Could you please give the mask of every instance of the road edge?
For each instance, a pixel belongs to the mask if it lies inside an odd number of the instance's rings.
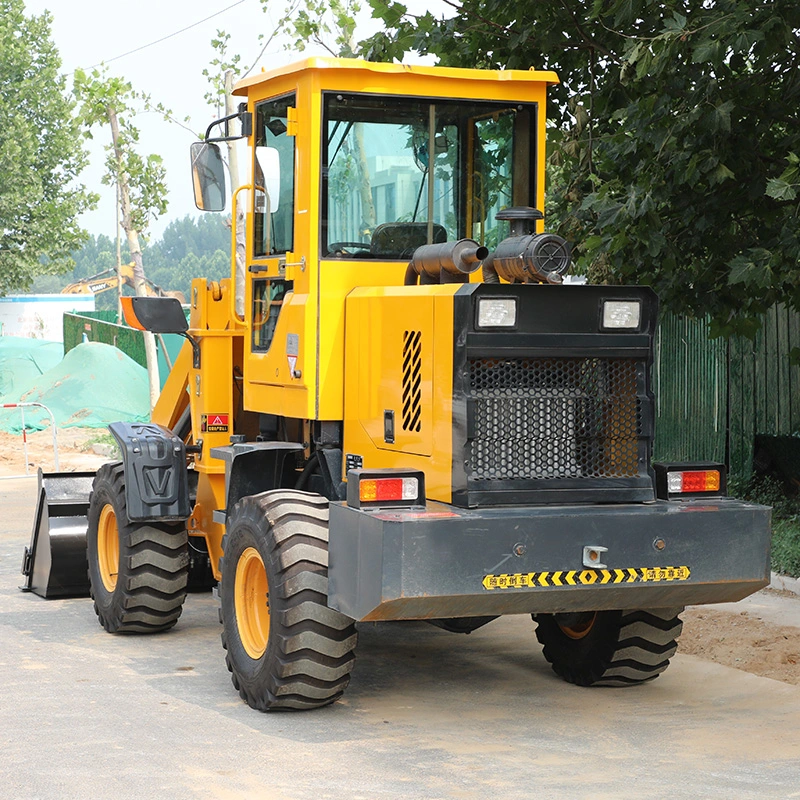
[[[772,572],[769,588],[779,590],[788,591],[797,595],[800,596],[800,579],[794,578],[774,572]]]

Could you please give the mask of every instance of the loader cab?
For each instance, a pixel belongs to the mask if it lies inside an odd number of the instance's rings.
[[[500,208],[515,206],[543,207],[545,98],[546,86],[558,80],[552,72],[494,72],[381,64],[345,59],[315,58],[246,79],[237,85],[234,93],[244,97],[252,122],[248,153],[253,188],[247,201],[247,269],[244,304],[246,325],[243,390],[245,407],[280,415],[311,419],[343,419],[344,370],[344,308],[346,295],[358,286],[401,286],[409,259],[417,246],[469,237],[490,247],[508,235],[508,223],[495,217]]]

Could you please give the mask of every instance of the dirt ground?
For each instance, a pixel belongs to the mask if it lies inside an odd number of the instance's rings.
[[[734,612],[717,610],[712,606],[688,608],[683,615],[684,625],[679,644],[679,652],[758,675],[800,686],[800,628],[777,625],[749,611]],[[60,471],[95,471],[109,456],[93,452],[92,443],[102,436],[104,430],[80,428],[66,428],[57,430]],[[25,462],[22,436],[0,432],[0,477],[25,475]],[[34,476],[39,465],[46,472],[54,469],[52,432],[47,429],[28,434],[28,468]]]
[[[678,651],[757,675],[800,686],[800,628],[776,625],[744,610],[738,613],[716,610],[713,606],[688,608],[682,616],[684,623]],[[779,592],[788,597],[794,597],[788,592]]]
[[[59,428],[57,432],[59,470],[68,472],[96,470],[101,464],[108,460],[107,456],[93,452],[90,442],[108,433],[105,429],[75,428]],[[0,477],[20,476],[26,474],[25,459],[25,447],[22,434],[11,434],[0,431]],[[35,475],[38,467],[47,472],[54,470],[53,434],[49,427],[45,430],[33,432],[28,431],[27,441],[28,473]]]

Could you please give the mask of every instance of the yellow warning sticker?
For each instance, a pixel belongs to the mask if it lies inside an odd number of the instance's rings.
[[[689,566],[670,567],[654,567],[615,569],[590,569],[563,571],[549,571],[492,575],[486,575],[481,582],[485,590],[506,589],[542,588],[569,586],[584,586],[631,583],[685,581],[690,578],[691,572]]]

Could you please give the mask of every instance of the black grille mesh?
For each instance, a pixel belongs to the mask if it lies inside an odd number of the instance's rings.
[[[585,479],[635,477],[641,473],[638,460],[639,440],[642,431],[641,399],[638,395],[639,376],[644,374],[645,364],[629,359],[577,358],[543,359],[520,358],[516,359],[473,359],[469,361],[474,436],[467,444],[467,475],[469,480],[512,480]]]

